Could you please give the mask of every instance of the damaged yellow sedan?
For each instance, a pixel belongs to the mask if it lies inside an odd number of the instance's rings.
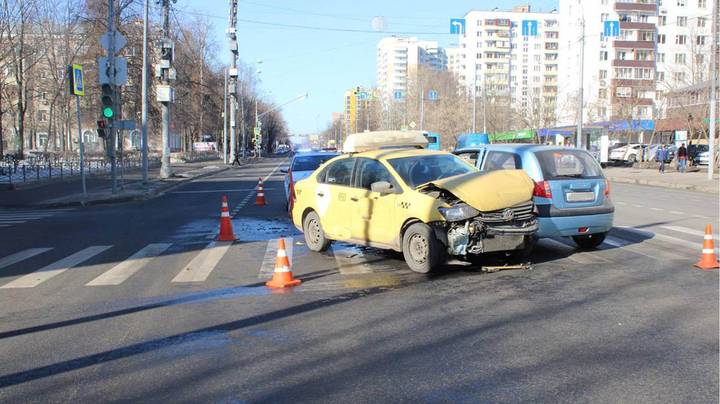
[[[423,149],[426,141],[420,132],[373,132],[350,135],[344,145],[343,154],[323,164],[310,177],[295,183],[292,216],[294,225],[303,232],[307,246],[314,251],[323,251],[335,240],[402,252],[408,265],[413,271],[427,273],[441,266],[449,256],[464,259],[490,252],[523,252],[531,248],[537,226],[532,197],[534,182],[521,170],[502,170],[491,172],[481,172],[461,159],[449,153]]]

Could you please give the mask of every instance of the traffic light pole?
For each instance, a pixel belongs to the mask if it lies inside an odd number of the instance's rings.
[[[78,134],[79,154],[81,177],[82,186],[83,194],[83,200],[87,200],[86,180],[84,160],[84,140],[82,134],[81,122],[80,101],[80,97],[76,95],[76,111],[78,127]]]
[[[114,0],[108,0],[108,23],[107,21],[109,35],[108,58],[109,67],[108,70],[108,75],[110,80],[110,84],[115,90],[115,62],[114,35],[115,31],[114,22],[115,18],[114,11]],[[112,194],[117,193],[116,178],[116,165],[115,146],[116,130],[112,124],[112,119],[109,119],[110,123],[110,128],[109,135],[106,139],[106,145],[111,164],[112,190]],[[117,105],[117,91],[114,91],[115,101],[114,105]]]
[[[170,102],[161,102],[162,120],[162,152],[160,176],[162,178],[169,178],[172,174],[172,170],[170,164],[170,147],[169,143],[170,129]],[[169,0],[162,0],[163,14],[163,43],[167,43],[169,39]],[[161,81],[163,85],[169,85],[168,69],[163,69]]]

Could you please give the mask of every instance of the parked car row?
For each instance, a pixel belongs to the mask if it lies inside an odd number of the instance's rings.
[[[599,245],[612,226],[614,208],[609,198],[610,188],[597,161],[585,150],[547,146],[519,145],[474,145],[451,153],[426,149],[428,141],[419,131],[386,131],[351,135],[346,139],[341,156],[334,153],[299,153],[294,157],[286,178],[286,192],[293,224],[303,232],[307,246],[314,251],[323,251],[335,240],[402,252],[409,267],[415,271],[425,273],[438,268],[450,257],[467,260],[489,253],[502,253],[521,257],[528,256],[538,237],[571,237],[582,247],[590,248]]]

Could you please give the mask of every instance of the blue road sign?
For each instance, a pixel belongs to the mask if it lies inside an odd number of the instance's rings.
[[[428,99],[431,101],[435,101],[438,99],[438,95],[437,91],[433,90],[429,90],[428,95]]]
[[[460,35],[465,33],[465,19],[459,18],[451,18],[450,23],[450,34],[456,34]]]
[[[395,100],[399,100],[403,99],[404,95],[403,91],[399,90],[395,90],[394,93],[394,98]]]
[[[368,99],[369,97],[368,93],[366,92],[359,92],[357,96],[359,100],[363,100],[363,101]]]
[[[619,37],[620,35],[620,30],[619,21],[606,21],[605,20],[604,25],[603,35],[607,37]]]
[[[522,23],[522,36],[537,36],[538,34],[538,21],[534,20],[523,20]]]

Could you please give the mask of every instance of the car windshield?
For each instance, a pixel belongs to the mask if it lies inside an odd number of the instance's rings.
[[[424,155],[392,159],[387,160],[390,164],[407,185],[413,188],[425,183],[436,180],[475,171],[476,169],[456,156],[443,154],[436,155]]]
[[[335,157],[338,154],[329,153],[326,155],[300,156],[294,157],[291,169],[293,171],[313,171],[319,167],[323,163]]]
[[[545,180],[564,179],[570,179],[577,178],[584,179],[603,178],[602,169],[595,159],[585,151],[579,150],[568,149],[566,150],[551,150],[535,152],[538,160]]]

